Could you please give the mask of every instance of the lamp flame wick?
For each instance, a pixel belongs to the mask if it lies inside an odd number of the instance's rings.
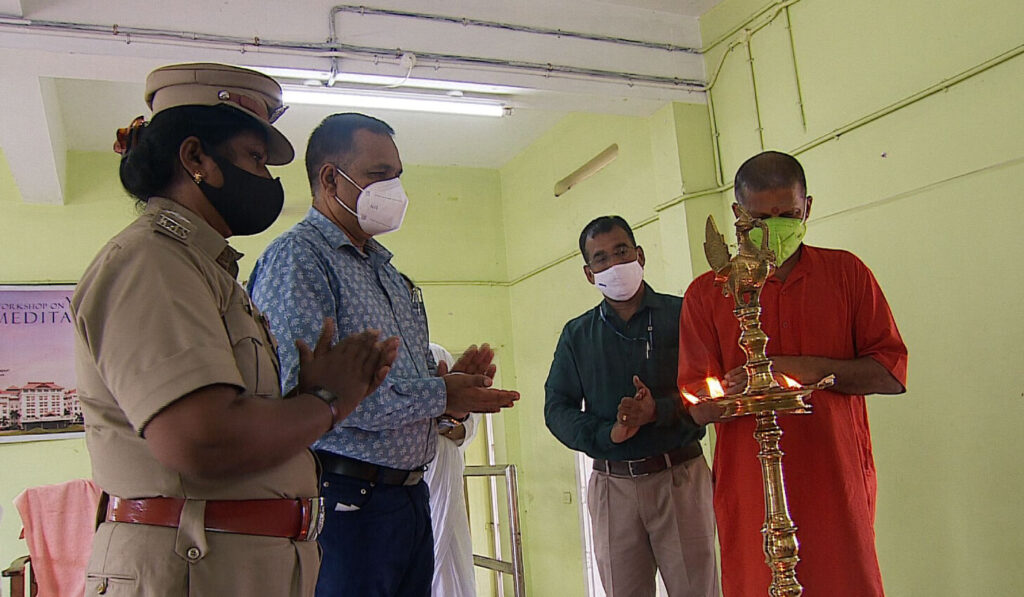
[[[725,396],[724,390],[720,382],[717,378],[713,377],[706,377],[706,383],[709,391],[709,395],[713,398],[719,398]]]

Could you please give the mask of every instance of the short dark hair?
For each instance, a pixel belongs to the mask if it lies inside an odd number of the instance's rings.
[[[231,159],[235,156],[225,154],[222,148],[223,144],[243,132],[254,132],[266,140],[266,132],[255,119],[236,109],[224,105],[210,106],[187,105],[170,108],[157,113],[149,123],[138,131],[138,137],[127,152],[122,155],[119,167],[119,174],[123,187],[140,202],[146,202],[151,197],[161,194],[172,181],[180,163],[178,155],[181,144],[187,137],[198,137],[206,152],[221,149],[222,156]]]
[[[368,130],[376,134],[393,136],[395,132],[392,127],[382,120],[359,113],[338,113],[326,117],[311,134],[308,141],[305,156],[305,163],[311,191],[316,193],[318,173],[325,162],[331,157],[348,154],[351,150],[355,132],[359,130]]]
[[[606,233],[617,227],[625,231],[631,242],[636,245],[634,233],[628,223],[620,216],[614,215],[612,216],[603,216],[596,218],[587,224],[583,229],[579,238],[579,248],[584,258],[585,262],[589,262],[589,257],[586,252],[585,245],[587,240],[599,234]]]
[[[747,193],[791,187],[799,184],[802,193],[806,194],[806,181],[803,168],[793,156],[777,151],[765,151],[750,158],[742,164],[735,175],[734,184],[734,192],[738,201],[742,202]]]

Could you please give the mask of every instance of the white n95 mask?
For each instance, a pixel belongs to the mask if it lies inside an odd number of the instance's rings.
[[[341,170],[336,168],[337,172],[361,191],[357,199],[356,211],[354,211],[346,205],[335,195],[335,200],[345,209],[357,218],[359,226],[367,235],[374,236],[395,231],[399,229],[403,221],[409,201],[399,178],[390,179],[373,183],[364,187],[360,186]]]
[[[613,266],[603,271],[594,273],[594,284],[607,298],[618,301],[624,301],[632,297],[638,290],[643,280],[643,269],[638,260]]]

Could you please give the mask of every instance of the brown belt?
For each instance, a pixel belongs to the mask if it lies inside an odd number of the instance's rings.
[[[205,527],[207,531],[288,538],[300,541],[315,541],[323,525],[323,506],[321,498],[302,498],[298,499],[210,500],[205,503]],[[125,499],[110,495],[106,511],[106,521],[142,524],[177,528],[186,499],[163,497],[157,498]]]
[[[700,456],[702,452],[700,442],[695,441],[684,446],[662,454],[641,459],[621,461],[611,461],[603,459],[594,459],[593,469],[617,477],[639,477],[649,475],[658,472]]]

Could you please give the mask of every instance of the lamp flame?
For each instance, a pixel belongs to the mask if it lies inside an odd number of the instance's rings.
[[[686,401],[694,405],[699,404],[699,398],[696,396],[684,390],[681,390],[681,397]]]
[[[784,374],[780,374],[786,386],[791,389],[796,389],[802,387],[800,383]]]
[[[706,381],[710,396],[713,398],[719,398],[724,396],[725,394],[724,390],[720,382],[717,378],[711,377],[707,377]]]

